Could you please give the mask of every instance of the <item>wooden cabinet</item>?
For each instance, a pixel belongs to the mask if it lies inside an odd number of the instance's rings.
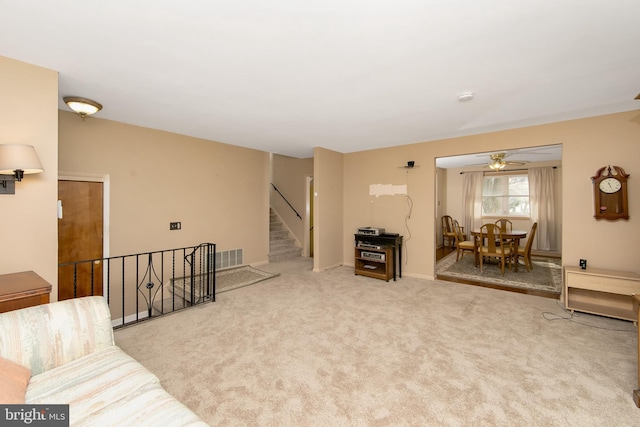
[[[633,295],[640,294],[640,275],[630,272],[624,272],[611,270],[590,268],[583,270],[577,267],[565,267],[564,284],[565,307],[572,312],[577,311],[637,322],[637,316],[634,312],[633,303]]]
[[[388,281],[393,277],[393,248],[389,247],[383,247],[379,249],[356,247],[355,250],[355,274],[376,278]]]
[[[22,272],[0,275],[0,313],[29,307],[37,305],[49,303],[49,297],[51,290],[51,284],[50,284],[33,271]]]

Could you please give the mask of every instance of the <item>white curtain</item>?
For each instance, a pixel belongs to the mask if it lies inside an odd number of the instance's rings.
[[[557,246],[556,229],[557,223],[555,211],[555,181],[554,168],[550,167],[543,167],[541,168],[530,168],[528,173],[529,177],[529,185],[531,216],[532,223],[537,221],[538,227],[532,248],[540,250],[547,250],[554,251],[558,249]]]
[[[468,236],[472,230],[479,228],[482,224],[482,194],[483,172],[465,172],[463,178],[463,198],[462,205],[463,211],[465,232]]]

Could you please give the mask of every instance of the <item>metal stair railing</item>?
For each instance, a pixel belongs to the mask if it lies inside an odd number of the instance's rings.
[[[298,213],[298,212],[291,204],[287,199],[272,182],[271,184],[274,189],[283,199],[287,204],[293,211],[300,220],[303,220],[302,216]]]
[[[96,295],[102,295],[106,298],[111,310],[112,324],[116,328],[163,315],[208,301],[215,302],[216,266],[215,261],[216,245],[212,243],[203,243],[195,246],[73,262],[59,264],[59,286],[73,288],[73,298]]]

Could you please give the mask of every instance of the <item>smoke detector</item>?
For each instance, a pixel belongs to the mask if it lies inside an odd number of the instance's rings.
[[[463,92],[459,94],[458,95],[458,101],[461,102],[466,102],[470,101],[474,99],[474,93],[470,91],[466,92]]]

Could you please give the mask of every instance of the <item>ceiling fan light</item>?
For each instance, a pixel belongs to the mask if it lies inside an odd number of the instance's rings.
[[[66,104],[75,112],[84,118],[85,117],[96,113],[102,109],[102,105],[95,101],[86,98],[76,97],[64,97],[63,99]]]
[[[506,165],[507,164],[499,160],[497,160],[492,163],[489,166],[491,169],[497,171],[503,169]]]

